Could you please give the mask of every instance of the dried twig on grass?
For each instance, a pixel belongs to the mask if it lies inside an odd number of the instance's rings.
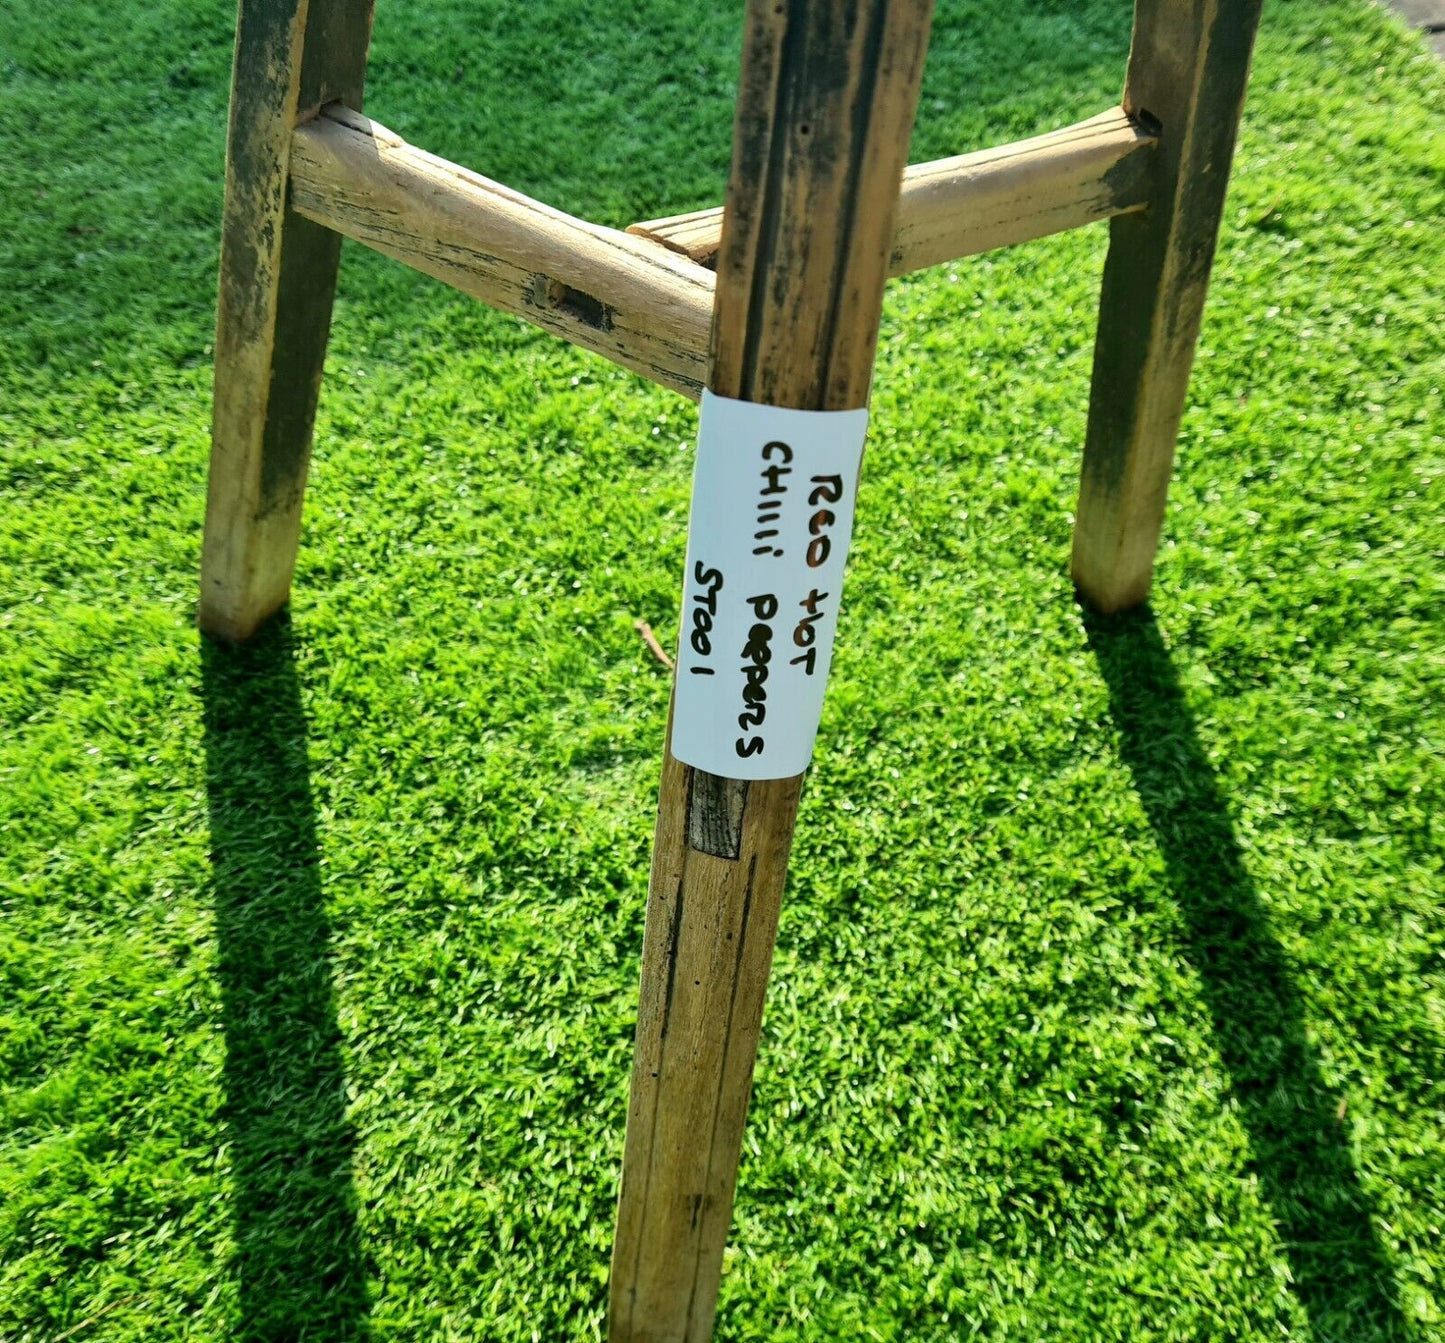
[[[674,668],[674,661],[661,646],[648,622],[640,619],[635,622],[635,627],[657,660],[670,671]]]

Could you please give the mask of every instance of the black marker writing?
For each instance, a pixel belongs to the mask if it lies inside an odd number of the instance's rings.
[[[718,569],[705,567],[704,562],[697,561],[694,568],[694,581],[703,587],[704,591],[695,593],[692,611],[692,626],[689,639],[692,649],[701,657],[711,656],[712,648],[710,635],[717,612],[718,603],[717,598],[724,585],[723,575]],[[714,667],[693,664],[689,670],[696,675],[715,675]]]
[[[767,526],[781,518],[781,498],[788,490],[782,478],[793,473],[789,464],[794,456],[792,448],[780,441],[771,441],[764,446],[761,454],[765,464],[759,475],[765,483],[760,490],[756,506],[757,516],[757,529],[754,533],[754,540],[763,543],[754,547],[752,554],[780,557],[784,554],[783,549],[774,545],[771,539],[778,536],[778,530]]]
[[[769,623],[778,613],[778,600],[773,594],[763,594],[747,599],[755,617],[742,650],[744,683],[742,691],[743,712],[738,715],[738,724],[745,734],[751,729],[760,729],[766,720],[767,688],[773,631]],[[759,731],[749,736],[741,735],[736,739],[735,749],[738,756],[743,758],[762,753],[765,739]]]

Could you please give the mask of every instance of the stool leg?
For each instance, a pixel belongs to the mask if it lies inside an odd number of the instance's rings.
[[[339,100],[359,110],[371,27],[372,0],[240,0],[231,98],[216,340],[212,446],[198,618],[203,631],[218,637],[244,641],[287,599],[294,567],[311,437],[339,260],[340,236],[291,212],[286,203],[289,153],[294,125],[326,103]]]
[[[1123,106],[1133,115],[1158,121],[1162,129],[1151,204],[1145,213],[1113,218],[1101,298],[1087,435],[1073,544],[1073,578],[1082,598],[1105,613],[1143,602],[1148,595],[1176,442],[1212,265],[1261,0],[1138,0]]]
[[[711,389],[724,396],[801,409],[847,410],[867,403],[896,208],[929,31],[931,0],[864,0],[844,7],[829,0],[750,0],[713,318]],[[666,751],[644,941],[636,1050],[612,1269],[609,1333],[612,1343],[704,1343],[711,1335],[766,989],[802,778],[746,784],[689,769]]]

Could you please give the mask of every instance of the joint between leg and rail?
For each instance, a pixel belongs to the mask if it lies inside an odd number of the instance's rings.
[[[1159,129],[1117,107],[1083,122],[1044,135],[990,149],[910,166],[903,176],[889,269],[893,276],[1145,209],[1151,194],[1151,173]],[[721,238],[722,209],[712,208],[633,224],[629,232],[655,241],[703,265],[715,266]]]

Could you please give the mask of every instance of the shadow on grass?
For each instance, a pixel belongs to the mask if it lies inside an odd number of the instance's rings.
[[[1253,1167],[1287,1253],[1296,1293],[1309,1318],[1315,1342],[1406,1340],[1413,1337],[1397,1304],[1390,1264],[1373,1230],[1370,1205],[1353,1164],[1338,1096],[1329,1091],[1306,1033],[1302,1005],[1286,960],[1244,863],[1223,794],[1202,745],[1154,617],[1146,610],[1108,618],[1085,614],[1087,637],[1109,689],[1112,717],[1120,735],[1123,756],[1166,865],[1169,886],[1185,919],[1188,953],[1212,1016],[1216,1042],[1249,1138]]]
[[[368,1297],[351,1174],[353,1136],[345,1114],[344,1080],[330,974],[330,929],[324,909],[303,716],[289,627],[279,620],[246,648],[224,648],[202,638],[206,769],[226,1056],[224,1078],[235,1218],[234,1271],[239,1278],[240,1314],[233,1338],[274,1343],[302,1339],[332,1342],[367,1338]]]

